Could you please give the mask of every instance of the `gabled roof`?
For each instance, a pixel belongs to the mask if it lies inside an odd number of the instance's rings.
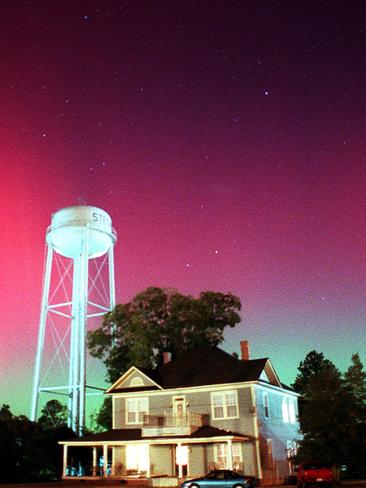
[[[134,366],[132,366],[110,387],[106,391],[106,393],[114,392],[127,391],[143,391],[155,389],[161,389],[161,388],[154,378],[153,370],[148,370],[144,368],[137,368]],[[127,388],[124,387],[130,378],[139,373],[147,380],[147,384],[143,386],[130,386]]]
[[[184,356],[161,366],[153,370],[134,368],[140,371],[156,385],[163,389],[174,388],[204,386],[214,384],[259,381],[263,371],[266,371],[266,375],[270,380],[270,384],[277,386],[282,386],[268,358],[249,360],[244,361],[236,358],[222,350],[216,347],[205,347],[191,351]],[[132,391],[131,388],[124,388],[122,379],[127,376],[129,372],[127,372],[113,385],[106,392],[111,393]]]

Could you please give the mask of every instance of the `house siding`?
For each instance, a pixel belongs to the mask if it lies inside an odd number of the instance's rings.
[[[189,471],[188,475],[191,477],[196,477],[204,475],[207,471],[207,459],[206,450],[205,446],[201,445],[190,445],[189,460]]]
[[[258,477],[258,468],[256,458],[255,444],[253,443],[244,443],[242,447],[243,451],[243,471],[248,475],[254,476]]]
[[[150,445],[150,457],[151,475],[172,476],[174,475],[174,471],[172,450],[172,446],[168,446]]]
[[[263,476],[269,483],[284,479],[290,474],[289,463],[286,457],[287,441],[292,441],[300,439],[299,430],[297,403],[297,397],[286,391],[274,391],[259,385],[255,385],[256,401],[256,405],[260,446],[260,453]],[[295,423],[285,422],[283,418],[282,407],[282,398],[291,398],[295,407],[296,419]],[[269,418],[266,418],[263,402],[263,391],[268,395]],[[268,456],[269,449],[267,440],[271,440],[272,460]]]
[[[236,390],[238,395],[238,418],[228,419],[213,419],[211,407],[211,393],[216,390],[209,391],[187,392],[182,391],[181,396],[185,396],[187,412],[195,413],[204,415],[210,426],[216,427],[251,436],[255,436],[255,431],[254,418],[251,412],[252,402],[250,388],[246,387],[228,387],[227,391]],[[178,395],[176,390],[170,395],[164,393],[156,392],[152,395],[148,395],[148,409],[150,415],[172,415],[173,397]],[[114,399],[114,428],[134,428],[139,424],[126,424],[126,397],[118,397]],[[128,394],[129,398],[136,396],[141,397],[145,397],[144,393],[140,393],[136,394]]]

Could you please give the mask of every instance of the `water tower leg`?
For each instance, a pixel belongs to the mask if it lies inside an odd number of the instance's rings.
[[[109,249],[108,253],[109,275],[109,280],[110,308],[111,312],[114,309],[115,305],[115,289],[114,268],[114,249],[112,245]]]
[[[77,428],[79,393],[78,385],[79,369],[79,351],[78,347],[79,333],[79,305],[80,283],[80,257],[73,260],[73,278],[72,301],[72,316],[70,336],[70,348],[69,371],[69,394],[68,411],[69,415],[68,420],[68,426],[76,432]]]
[[[80,344],[80,372],[79,383],[80,387],[79,402],[79,434],[80,436],[84,434],[85,420],[85,407],[86,385],[86,339],[87,317],[88,287],[88,245],[89,231],[87,226],[84,231],[83,253],[81,257],[81,266],[80,295],[80,328],[79,332],[80,334],[79,338]]]
[[[43,290],[40,320],[37,349],[33,382],[33,392],[31,410],[30,420],[36,421],[39,396],[40,376],[40,372],[44,342],[48,308],[48,302],[52,265],[53,251],[52,246],[48,245],[47,250],[46,264],[44,274]]]

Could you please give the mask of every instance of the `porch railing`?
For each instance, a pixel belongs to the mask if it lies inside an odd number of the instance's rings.
[[[207,423],[207,415],[200,414],[192,412],[190,412],[183,415],[174,415],[170,414],[154,415],[146,414],[143,419],[142,436],[179,435],[185,435],[190,434]]]

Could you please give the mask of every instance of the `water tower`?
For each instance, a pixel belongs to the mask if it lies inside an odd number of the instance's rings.
[[[64,208],[53,214],[51,224],[46,233],[46,250],[39,332],[34,374],[31,420],[36,420],[40,396],[47,393],[53,395],[64,395],[68,403],[68,425],[76,432],[82,435],[85,425],[85,398],[92,387],[87,380],[87,363],[86,334],[96,319],[100,323],[101,317],[115,306],[115,294],[113,248],[116,241],[116,236],[110,216],[104,210],[91,206],[79,205]]]

